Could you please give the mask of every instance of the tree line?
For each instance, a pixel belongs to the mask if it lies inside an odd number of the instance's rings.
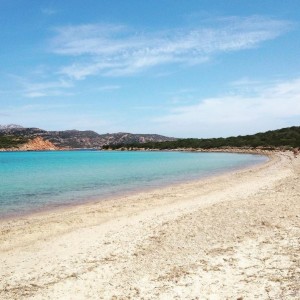
[[[261,147],[272,150],[272,149],[280,147],[291,148],[296,148],[300,147],[300,126],[296,126],[287,128],[249,135],[224,138],[218,138],[202,139],[192,138],[180,139],[173,141],[157,142],[137,143],[127,144],[107,145],[103,146],[103,149],[110,149],[114,150],[124,148],[138,148],[166,150],[170,149],[189,148],[195,149],[200,148],[204,149],[228,147],[247,147],[254,148]]]

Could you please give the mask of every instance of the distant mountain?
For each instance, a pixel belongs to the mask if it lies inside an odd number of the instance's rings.
[[[6,125],[0,125],[0,130],[13,129],[19,129],[23,128],[22,126],[14,124],[10,124]]]
[[[127,144],[137,143],[154,142],[173,141],[177,139],[154,134],[139,134],[123,133],[99,134],[93,131],[80,131],[76,130],[56,131],[48,131],[37,128],[24,128],[20,126],[13,126],[9,125],[7,126],[2,126],[0,130],[0,148],[6,148],[20,146],[38,137],[42,138],[44,141],[48,141],[58,148],[68,148],[72,149],[81,148],[94,148],[99,149],[106,145]]]

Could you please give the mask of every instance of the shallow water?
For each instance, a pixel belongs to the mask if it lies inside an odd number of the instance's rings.
[[[0,217],[21,214],[62,205],[66,205],[96,199],[102,199],[128,192],[165,185],[208,176],[249,166],[263,162],[268,159],[264,156],[245,154],[217,153],[158,152],[118,152],[84,151],[55,151],[51,152],[0,152]]]

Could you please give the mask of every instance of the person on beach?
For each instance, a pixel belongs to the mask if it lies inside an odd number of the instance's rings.
[[[298,148],[294,148],[293,150],[294,158],[297,158],[297,156],[299,153],[299,149]]]

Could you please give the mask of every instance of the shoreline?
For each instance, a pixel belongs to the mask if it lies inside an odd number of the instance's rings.
[[[284,152],[289,153],[293,153],[294,148],[290,147],[286,148],[283,146],[279,147],[231,147],[209,148],[184,148],[164,149],[160,149],[156,148],[152,149],[148,148],[123,148],[113,149],[91,148],[72,148],[40,149],[25,149],[27,150],[15,148],[0,148],[0,153],[29,152],[60,152],[64,151],[68,152],[75,151],[90,151],[113,152],[123,151],[134,152],[158,152],[156,151],[164,152],[189,152],[212,153],[222,153],[251,154],[266,155],[269,153],[280,153]]]
[[[53,205],[50,204],[43,207],[34,209],[26,212],[10,213],[6,215],[0,216],[0,223],[7,221],[13,221],[19,219],[34,217],[36,215],[44,215],[50,213],[59,213],[60,210],[76,209],[76,208],[87,205],[96,205],[102,202],[111,201],[122,201],[122,198],[126,197],[135,196],[141,193],[153,192],[157,190],[174,187],[187,184],[196,183],[209,179],[216,178],[220,176],[229,176],[233,173],[243,171],[254,168],[259,167],[269,162],[274,154],[273,152],[264,152],[264,154],[260,152],[251,153],[245,152],[228,152],[216,151],[216,153],[220,153],[247,154],[264,156],[268,159],[262,162],[258,162],[234,169],[230,170],[225,170],[195,178],[183,179],[178,181],[168,182],[149,187],[138,187],[130,189],[126,191],[119,191],[115,193],[111,193],[110,195],[99,196],[95,196],[91,198],[79,200],[72,202]],[[210,152],[202,151],[198,153],[215,153],[214,151]],[[181,152],[195,152],[186,150]],[[58,151],[56,150],[43,150],[46,151]],[[171,150],[172,153],[175,150]]]
[[[254,167],[207,179],[154,190],[96,204],[86,204],[74,208],[8,221],[0,221],[0,262],[3,267],[0,271],[0,299],[59,299],[73,296],[73,299],[95,298],[100,299],[152,299],[189,299],[199,297],[203,299],[213,296],[217,299],[232,298],[242,298],[276,299],[280,298],[298,299],[299,293],[297,286],[299,275],[299,242],[300,218],[297,214],[299,210],[299,194],[300,160],[287,153],[272,153],[269,161]]]

